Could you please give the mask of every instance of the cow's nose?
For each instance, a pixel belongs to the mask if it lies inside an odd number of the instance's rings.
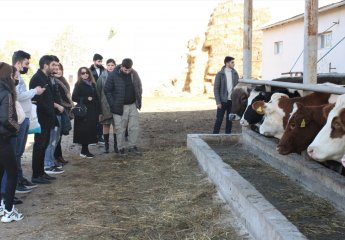
[[[310,157],[312,157],[312,156],[314,152],[315,151],[311,148],[309,148],[308,147],[307,152]]]

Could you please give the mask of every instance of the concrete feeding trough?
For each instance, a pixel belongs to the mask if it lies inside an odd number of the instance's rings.
[[[190,134],[187,138],[187,146],[193,152],[202,168],[215,185],[217,190],[253,237],[257,239],[308,239],[278,210],[248,181],[244,178],[232,167],[224,162],[220,156],[214,151],[208,143],[213,143],[226,144],[232,142],[242,144],[253,153],[262,160],[289,177],[292,180],[297,182],[302,185],[308,190],[315,193],[328,201],[337,208],[344,210],[341,204],[345,202],[345,182],[344,177],[325,167],[313,161],[307,160],[301,156],[296,154],[292,154],[285,156],[280,155],[275,151],[276,144],[271,139],[267,139],[254,132],[243,129],[243,134],[218,135],[208,134]]]

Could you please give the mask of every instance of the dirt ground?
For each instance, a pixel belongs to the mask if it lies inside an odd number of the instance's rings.
[[[91,146],[90,151],[97,155],[95,159],[83,159],[79,157],[80,146],[72,144],[72,135],[63,138],[64,157],[71,162],[65,166],[65,173],[60,175],[51,185],[41,185],[31,193],[18,195],[25,203],[17,206],[26,217],[18,223],[0,224],[0,239],[251,239],[216,195],[215,189],[200,170],[195,159],[186,147],[186,133],[211,133],[215,114],[215,100],[204,97],[193,98],[144,98],[142,111],[140,115],[141,132],[140,143],[144,155],[140,157],[120,157],[113,154],[103,154],[103,146]],[[24,174],[31,177],[31,164],[32,136],[30,136],[23,162]],[[233,128],[238,132],[239,126]]]

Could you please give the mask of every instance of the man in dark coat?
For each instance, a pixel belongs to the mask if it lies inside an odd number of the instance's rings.
[[[97,84],[97,81],[98,79],[105,70],[105,69],[102,64],[103,57],[100,54],[96,53],[93,57],[93,63],[90,68],[90,70]],[[97,125],[96,130],[97,128],[97,133],[98,143],[101,144],[105,144],[105,142],[103,138],[103,129],[101,124],[97,120]]]
[[[44,55],[39,61],[39,65],[40,67],[30,80],[29,86],[30,90],[39,86],[46,89],[41,95],[36,95],[32,100],[37,106],[37,114],[38,120],[41,126],[41,133],[35,134],[34,141],[32,159],[32,168],[33,172],[32,177],[32,182],[39,184],[45,184],[50,183],[49,179],[50,180],[56,179],[44,173],[44,162],[45,152],[50,140],[50,131],[56,126],[58,126],[58,123],[55,112],[53,95],[52,90],[52,84],[49,78],[49,76],[53,71],[55,67],[55,62],[53,57],[49,55]]]
[[[127,58],[122,61],[122,64],[117,66],[113,71],[109,73],[104,89],[105,94],[110,107],[111,112],[114,114],[115,127],[117,135],[117,143],[120,155],[125,155],[125,150],[124,141],[126,128],[128,125],[128,130],[129,134],[128,139],[128,153],[140,155],[141,154],[137,147],[137,143],[139,132],[139,114],[137,109],[141,109],[142,90],[142,86],[140,78],[137,72],[132,68],[133,62],[131,59]]]
[[[230,119],[229,120],[229,115],[231,112],[232,101],[231,100],[231,94],[233,90],[238,83],[239,76],[237,72],[234,68],[235,63],[233,57],[227,56],[224,60],[224,65],[221,70],[217,73],[214,84],[214,94],[216,101],[217,109],[217,113],[213,133],[217,135],[220,131],[221,125],[226,111],[226,126],[225,133],[227,134],[231,133],[232,123]]]

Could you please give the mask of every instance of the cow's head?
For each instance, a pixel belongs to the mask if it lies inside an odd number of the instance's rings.
[[[284,133],[279,142],[277,149],[279,153],[285,155],[294,152],[299,153],[306,149],[313,140],[318,133],[326,122],[328,114],[334,106],[334,104],[329,104],[320,106],[312,107],[305,106],[300,103],[294,103],[292,112],[284,131]]]
[[[241,117],[242,117],[247,105],[248,99],[249,94],[247,90],[242,88],[235,88],[232,93],[231,96],[232,104],[231,109],[231,113],[235,114],[237,115],[236,119],[241,119]]]
[[[252,105],[254,102],[263,100],[264,102],[266,99],[266,93],[264,92],[259,92],[254,90],[254,91],[251,92],[248,98],[248,103],[240,123],[243,126],[247,126],[251,124],[255,124],[261,122],[263,116],[262,114],[258,114],[252,107]]]
[[[345,153],[345,94],[340,96],[337,100],[335,107],[331,110],[328,116],[327,121],[325,125],[321,130],[313,141],[309,146],[307,150],[309,156],[317,161],[324,162],[322,161],[330,160],[341,161],[341,159]]]
[[[284,130],[283,125],[283,119],[285,115],[285,112],[279,106],[279,102],[281,98],[287,98],[289,97],[285,94],[280,93],[276,93],[271,96],[271,100],[267,103],[261,101],[253,103],[252,108],[259,114],[264,114],[264,120],[259,129],[260,133],[266,136],[272,136],[277,138],[280,139],[282,135]]]

